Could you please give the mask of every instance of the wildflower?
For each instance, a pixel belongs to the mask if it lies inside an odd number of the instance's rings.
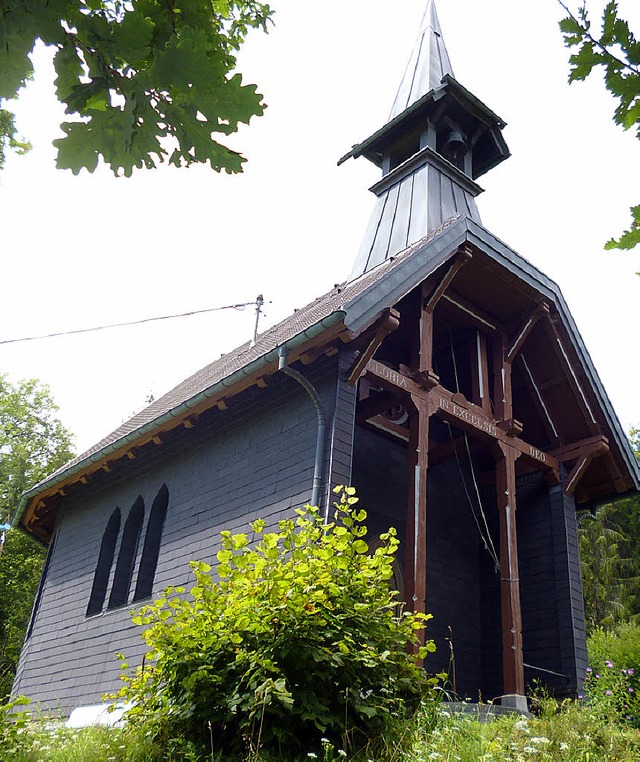
[[[586,670],[586,672],[590,674],[591,672],[592,674],[592,669],[591,667],[587,667]]]
[[[545,737],[532,737],[531,739],[531,743],[545,745],[550,743],[550,739],[549,739]]]
[[[566,751],[569,749],[569,745],[567,743],[563,742],[561,742],[559,746],[560,750],[562,751]]]
[[[347,754],[345,750],[341,749],[339,749],[337,753],[338,753],[338,756],[343,757],[347,757]]]
[[[611,696],[613,695],[611,690],[606,690],[605,693],[606,696]]]
[[[315,759],[317,758],[317,754],[313,753],[314,752],[309,752],[307,755],[308,758]]]
[[[634,689],[631,687],[629,687],[628,690],[629,693],[634,693]]]
[[[610,660],[605,660],[605,666],[608,668],[613,668],[614,665],[613,664]]]
[[[633,668],[629,668],[627,673],[628,675],[632,676],[636,673],[635,672]]]
[[[595,677],[596,679],[600,679],[600,675],[599,674],[595,674]]]
[[[583,694],[578,694],[578,699],[581,700],[585,697],[584,696]]]
[[[628,673],[626,669],[622,669],[622,673],[623,675],[627,675],[627,673]]]

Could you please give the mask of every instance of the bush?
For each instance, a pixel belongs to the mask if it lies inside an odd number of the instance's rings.
[[[233,753],[249,748],[288,753],[319,748],[322,737],[341,746],[393,732],[437,683],[416,662],[435,648],[431,641],[411,655],[410,651],[429,616],[416,613],[395,614],[396,594],[387,587],[398,542],[393,529],[382,536],[382,544],[370,555],[366,541],[365,510],[355,510],[354,488],[346,488],[336,506],[334,521],[325,525],[316,508],[297,509],[297,518],[280,521],[278,532],[267,532],[263,519],[252,523],[253,537],[222,531],[222,548],[218,553],[217,582],[207,563],[191,562],[196,581],[188,601],[183,588],[170,588],[160,600],[143,608],[133,621],[147,628],[142,635],[151,650],[145,662],[131,676],[123,663],[125,684],[116,698],[136,704],[127,716],[134,723],[143,723],[156,738],[186,738],[217,752]]]
[[[640,625],[628,623],[620,625],[610,632],[597,628],[588,638],[589,666],[585,683],[585,690],[590,703],[601,708],[602,713],[640,729]]]

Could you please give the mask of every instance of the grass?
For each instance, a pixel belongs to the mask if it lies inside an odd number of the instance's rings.
[[[531,719],[505,715],[490,722],[478,722],[472,715],[448,712],[445,704],[426,706],[404,730],[402,743],[388,746],[382,738],[355,753],[350,749],[337,749],[325,742],[320,749],[309,750],[299,761],[336,762],[343,759],[358,762],[428,762],[435,760],[450,762],[508,762],[541,761],[594,762],[600,759],[615,762],[637,762],[640,758],[640,731],[618,723],[602,715],[598,708],[567,702],[559,706],[552,699],[540,699],[535,707],[536,716]],[[41,722],[24,721],[8,730],[0,728],[1,756],[3,762],[155,762],[162,759],[189,762],[212,762],[211,754],[200,755],[187,743],[175,741],[160,749],[138,731],[131,729],[90,728],[78,731],[53,726],[48,728]],[[242,762],[275,762],[275,758],[267,758],[249,751]],[[223,762],[218,756],[214,762]]]

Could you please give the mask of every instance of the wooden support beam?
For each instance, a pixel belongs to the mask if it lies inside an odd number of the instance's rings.
[[[455,256],[450,266],[442,279],[435,287],[431,289],[431,293],[427,298],[424,306],[427,311],[432,312],[440,299],[450,285],[458,271],[472,259],[473,256],[470,247],[462,247]]]
[[[506,362],[512,363],[516,356],[522,347],[526,339],[540,319],[549,315],[549,305],[545,302],[541,302],[534,307],[529,313],[522,324],[507,342],[506,357]]]
[[[229,407],[228,402],[223,399],[221,399],[216,402],[216,407],[222,412],[226,411]]]
[[[397,329],[400,323],[400,315],[398,311],[390,308],[386,309],[384,313],[374,326],[374,331],[373,335],[348,372],[347,383],[353,386],[358,380],[362,374],[368,362],[373,356],[388,334]]]
[[[398,403],[398,397],[392,393],[387,391],[384,392],[373,392],[365,399],[358,401],[356,409],[356,422],[363,422],[386,411]]]
[[[519,453],[507,445],[499,442],[500,454],[496,463],[496,485],[500,527],[500,559],[503,665],[503,679],[504,693],[524,696],[525,691],[523,658],[522,629],[516,525],[516,490],[515,461]]]
[[[512,403],[511,363],[507,361],[507,339],[505,333],[499,332],[494,338],[494,415],[498,421],[509,421],[513,418]]]
[[[156,435],[154,437],[153,435],[152,442],[156,445],[161,445],[163,442],[162,436]]]
[[[445,302],[458,317],[463,319],[469,324],[478,329],[492,333],[497,330],[502,330],[496,319],[473,304],[452,289],[449,293],[443,295],[443,308]]]
[[[527,363],[525,355],[522,352],[519,356],[520,363],[524,369],[524,374],[525,382],[531,398],[544,428],[549,441],[555,443],[559,442],[559,434],[549,410],[542,395],[542,391],[540,387],[536,382],[532,371]]]
[[[575,455],[575,463],[566,480],[565,487],[565,493],[569,495],[573,494],[591,462],[596,458],[609,452],[609,447],[606,438],[602,437],[594,437],[585,444],[578,448],[564,448],[565,452],[565,456],[562,460],[573,460]],[[572,457],[566,458],[569,453]]]
[[[594,413],[589,403],[575,371],[564,344],[557,324],[557,320],[549,316],[549,319],[545,320],[544,324],[548,334],[554,351],[562,366],[570,386],[573,392],[588,429],[591,434],[598,434],[598,428]]]
[[[405,602],[411,611],[424,613],[426,609],[426,552],[427,548],[426,525],[426,485],[429,449],[429,408],[427,400],[417,397],[412,397],[413,408],[409,415],[409,490],[407,512],[405,566]],[[424,644],[424,631],[420,631],[420,643]]]
[[[481,332],[477,330],[475,345],[472,350],[471,367],[476,370],[472,375],[472,398],[474,403],[483,409],[487,415],[491,415],[492,411],[492,405],[489,392],[489,379],[487,345],[487,340],[485,335]]]
[[[367,422],[370,425],[404,441],[409,441],[410,437],[410,431],[404,426],[388,419],[381,415],[377,415],[368,419]]]
[[[559,472],[560,464],[556,456],[539,449],[500,427],[499,422],[486,415],[482,408],[470,402],[460,393],[454,393],[439,385],[431,389],[426,389],[411,378],[375,360],[370,360],[365,371],[368,378],[377,385],[397,394],[408,395],[413,399],[420,398],[429,405],[430,414],[435,414],[473,435],[489,440],[497,440],[514,448],[522,455],[535,461],[546,469]]]
[[[559,461],[564,462],[573,461],[578,458],[583,451],[591,449],[604,447],[608,451],[608,439],[602,434],[597,435],[585,438],[559,448],[554,449],[552,453]]]

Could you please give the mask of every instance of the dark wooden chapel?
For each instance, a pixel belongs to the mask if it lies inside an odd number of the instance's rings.
[[[247,344],[207,366],[24,495],[16,518],[21,528],[50,547],[13,690],[62,711],[100,703],[102,694],[118,686],[116,651],[124,652],[132,664],[144,648],[129,612],[169,585],[190,584],[189,560],[214,558],[220,529],[237,529],[261,515],[273,523],[311,499],[329,512],[333,484],[354,484],[369,515],[370,539],[394,525],[402,541],[396,582],[406,606],[434,614],[427,633],[439,647],[424,667],[446,672],[459,698],[497,700],[515,708],[526,708],[527,687],[534,678],[561,697],[577,694],[586,668],[585,634],[576,513],[639,490],[639,467],[557,285],[482,226],[476,203],[480,177],[510,155],[501,132],[506,123],[455,79],[432,0],[387,123],[340,160],[364,156],[381,168],[373,214],[351,278]]]

